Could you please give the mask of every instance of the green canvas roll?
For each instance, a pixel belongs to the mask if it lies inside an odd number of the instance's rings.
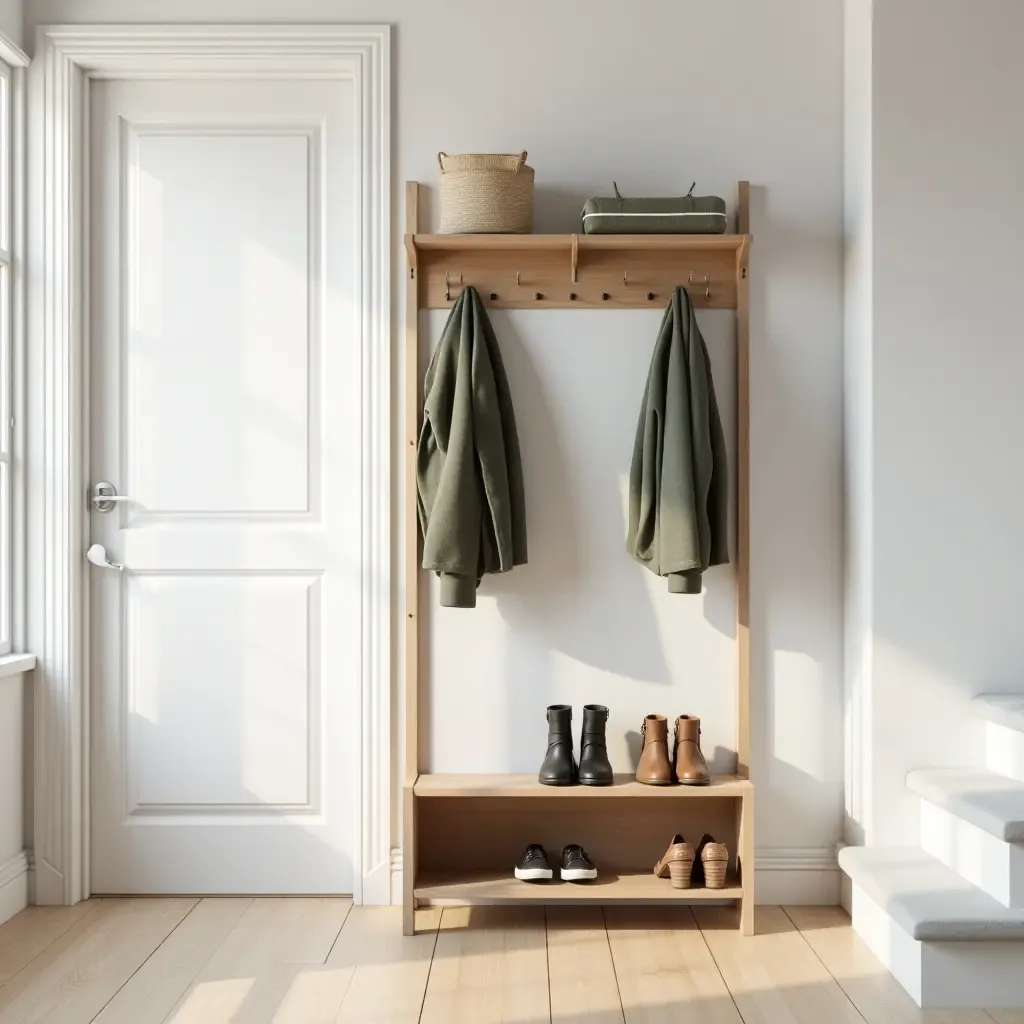
[[[606,233],[611,234],[716,234],[726,232],[727,210],[725,201],[719,197],[689,195],[676,198],[624,198],[618,195],[611,198],[596,197],[587,201],[582,212],[582,231],[588,234]]]

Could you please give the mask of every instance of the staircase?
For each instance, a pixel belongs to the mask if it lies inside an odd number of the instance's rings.
[[[906,785],[921,798],[919,848],[849,847],[840,852],[839,862],[852,884],[853,927],[921,1007],[1024,1007],[1024,694],[976,697],[973,710],[985,720],[985,768],[920,770],[909,773]]]

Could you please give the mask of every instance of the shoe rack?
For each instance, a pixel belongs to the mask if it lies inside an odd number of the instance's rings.
[[[739,927],[745,936],[753,932],[754,882],[754,788],[749,776],[750,639],[749,634],[749,183],[739,182],[737,233],[720,235],[432,235],[419,233],[419,184],[406,185],[405,428],[406,445],[405,570],[405,773],[403,793],[403,928],[413,935],[416,907],[425,903],[656,903],[730,899],[740,906]],[[686,285],[696,308],[733,309],[736,315],[737,423],[737,539],[734,557],[737,592],[737,775],[716,775],[708,786],[648,786],[620,774],[609,787],[539,785],[535,775],[453,775],[421,772],[419,735],[421,670],[428,638],[421,626],[422,577],[416,505],[416,447],[420,426],[423,372],[419,331],[421,310],[450,308],[464,285],[476,286],[486,306],[497,308],[662,308],[677,285]],[[725,889],[675,889],[652,871],[674,831],[695,836],[708,831],[729,847],[731,857]],[[591,883],[526,883],[513,878],[513,867],[527,841],[542,843],[552,854],[569,834],[586,848],[599,867],[599,878]]]

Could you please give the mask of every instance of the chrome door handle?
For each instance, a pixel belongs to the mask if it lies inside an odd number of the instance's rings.
[[[90,563],[99,567],[113,569],[123,573],[125,567],[121,564],[111,561],[108,557],[104,545],[97,543],[93,543],[88,549],[86,555],[87,559]]]
[[[100,481],[93,486],[90,499],[93,508],[99,512],[111,512],[117,502],[125,502],[135,500],[129,496],[117,494],[114,485],[106,481]]]

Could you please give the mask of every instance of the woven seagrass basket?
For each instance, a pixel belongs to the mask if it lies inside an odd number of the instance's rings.
[[[440,233],[531,233],[532,226],[534,169],[526,165],[527,152],[517,154],[437,154],[441,171],[440,200]]]

